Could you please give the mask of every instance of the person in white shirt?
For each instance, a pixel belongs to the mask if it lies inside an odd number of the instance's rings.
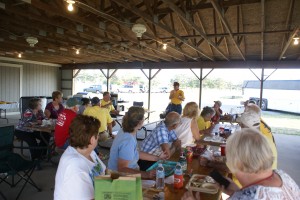
[[[94,117],[81,115],[77,115],[73,120],[70,126],[69,132],[70,134],[70,146],[66,149],[61,158],[59,164],[56,175],[55,180],[54,200],[89,200],[94,199],[94,176],[103,175],[105,174],[106,167],[94,151],[95,147],[97,146],[99,137],[98,132],[100,125],[100,121]]]
[[[183,110],[183,114],[181,117],[181,123],[176,127],[175,132],[179,140],[181,140],[181,146],[184,147],[190,144],[194,143],[195,140],[200,140],[200,135],[198,126],[197,121],[197,119],[199,115],[199,108],[196,102],[190,102],[185,105],[185,106]]]

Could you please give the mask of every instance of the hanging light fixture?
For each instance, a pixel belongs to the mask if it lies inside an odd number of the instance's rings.
[[[146,30],[146,26],[142,24],[134,24],[132,28],[132,30],[136,35],[136,37],[141,38],[143,34],[144,33],[145,33],[147,29]]]
[[[77,49],[76,52],[77,56],[80,52],[79,49]]]
[[[19,52],[18,57],[21,58],[22,56],[21,52],[20,54]]]
[[[296,45],[300,44],[299,43],[299,37],[295,37],[293,38],[294,40],[293,44]]]
[[[74,8],[73,5],[74,3],[75,5],[75,1],[73,0],[67,0],[68,6],[69,7],[67,7],[70,12],[72,12]]]
[[[163,45],[163,49],[166,50],[167,48],[167,44],[165,42]]]

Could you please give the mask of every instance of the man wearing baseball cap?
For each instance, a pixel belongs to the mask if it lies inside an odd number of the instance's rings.
[[[218,123],[223,112],[221,109],[222,103],[221,101],[217,100],[218,101],[214,101],[214,105],[213,107],[215,111],[215,115],[211,118],[211,121],[214,123]]]
[[[65,149],[69,146],[69,128],[72,121],[76,116],[80,105],[82,103],[75,98],[69,98],[66,103],[67,108],[62,111],[58,116],[56,123],[54,137],[55,143],[58,148]]]
[[[181,115],[182,111],[182,101],[184,101],[185,100],[184,93],[182,90],[179,90],[179,84],[178,82],[174,82],[173,87],[174,85],[174,90],[171,91],[170,94],[169,98],[171,101],[170,105],[169,110],[168,112],[172,112],[172,111],[176,112]]]
[[[272,167],[273,169],[277,169],[277,150],[274,138],[270,128],[261,118],[261,109],[256,105],[251,103],[247,105],[246,105],[244,114],[243,112],[241,116],[237,118],[237,122],[241,124],[241,128],[252,128],[257,129],[267,138],[268,142],[271,147],[273,153],[274,159],[274,161]]]
[[[83,113],[83,115],[86,115],[91,116],[99,120],[100,121],[99,136],[99,141],[104,141],[110,136],[108,135],[112,136],[112,124],[113,120],[110,115],[109,111],[105,108],[101,108],[100,103],[100,99],[97,97],[93,97],[91,100],[92,107],[87,107]]]

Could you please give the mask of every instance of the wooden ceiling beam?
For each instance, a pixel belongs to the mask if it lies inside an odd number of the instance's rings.
[[[224,54],[216,45],[215,43],[211,41],[201,29],[194,23],[189,19],[186,17],[185,13],[170,0],[163,0],[164,2],[168,4],[171,9],[182,19],[188,24],[204,38],[208,43],[210,45],[221,55],[224,59],[229,60]]]
[[[87,45],[82,43],[83,42],[87,42],[91,44],[95,45],[95,41],[92,41],[85,38],[80,38],[79,43],[70,39],[70,37],[74,37],[76,36],[65,33],[67,34],[63,34],[68,37],[61,38],[63,37],[56,37],[60,34],[52,33],[54,35],[52,36],[48,34],[47,37],[46,37],[39,35],[39,28],[37,27],[37,23],[31,24],[33,25],[27,24],[24,20],[24,23],[27,28],[27,29],[21,26],[23,25],[15,26],[21,22],[12,19],[3,17],[1,15],[1,20],[5,20],[5,22],[13,22],[16,24],[14,25],[12,24],[13,29],[23,33],[28,33],[32,36],[38,37],[39,41],[44,40],[50,44],[53,43],[53,40],[57,42],[62,42],[61,46],[68,49],[72,49],[73,47],[72,46],[76,47],[77,49],[79,48],[86,51],[90,51],[98,54],[99,55],[107,57],[113,60],[117,58],[116,55],[112,55],[108,53],[105,51],[101,50],[102,47],[97,48],[96,52],[94,50],[88,49],[87,50]],[[69,43],[69,47],[65,47],[65,43]],[[101,54],[98,53],[101,52]],[[46,30],[49,31],[51,30]],[[119,61],[121,60],[120,58]]]
[[[150,62],[140,63],[142,62],[120,63],[101,63],[79,64],[67,64],[62,66],[63,69],[92,69],[102,67],[108,69],[174,69],[172,70],[179,69],[188,69],[190,68],[197,69],[201,68],[206,69],[212,69],[210,68],[219,69],[250,69],[248,68],[255,69],[268,68],[272,69],[276,68],[281,69],[299,69],[299,61],[293,61],[229,61],[231,62],[225,61],[219,61],[213,62],[209,61],[187,62],[162,62],[156,63]]]
[[[41,21],[43,23],[49,24],[56,27],[56,26],[72,32],[76,34],[77,33],[78,33],[75,29],[66,24],[65,25],[61,25],[59,22],[50,20],[50,19],[45,20],[36,16],[32,15],[34,14],[23,13],[21,15],[24,17],[28,16],[27,17],[29,18]],[[94,38],[101,39],[104,41],[106,41],[115,44],[120,44],[118,41],[110,39],[106,37],[100,36],[98,33],[98,36],[94,30],[93,33],[91,31],[87,31],[85,30],[84,32],[80,32],[80,34],[79,36],[80,38],[80,40],[86,41],[90,43],[92,44],[96,44],[99,43],[94,40],[92,41],[87,41],[87,39],[81,37],[80,35],[84,35]],[[153,61],[153,58],[150,58],[153,57],[157,57],[155,54],[146,52],[145,51],[142,53],[147,54],[148,54],[151,56],[148,60]],[[165,59],[164,57],[160,56],[160,58],[161,60],[170,61],[170,59]],[[9,11],[14,11],[16,14],[20,11],[16,10],[11,10]],[[122,53],[120,50],[116,49],[113,50],[115,50],[121,53]],[[128,48],[134,48],[135,51],[136,49],[136,48],[128,46]],[[142,56],[141,53],[140,55],[136,55],[138,56]],[[91,29],[92,27],[88,28]],[[68,34],[66,33],[65,33],[66,35]],[[100,42],[99,45],[101,45]],[[145,56],[142,57],[145,58]],[[34,22],[33,24],[35,24]],[[41,29],[43,29],[42,27]]]
[[[293,40],[293,39],[298,33],[299,32],[300,32],[299,30],[299,26],[295,28],[293,32],[290,36],[283,49],[278,59],[280,61],[283,57],[288,48]]]
[[[261,46],[260,44],[261,48],[261,60],[264,60],[264,39],[265,23],[265,0],[261,0]]]
[[[229,24],[225,18],[222,14],[221,8],[219,4],[214,0],[210,0],[211,3],[216,11],[218,15],[225,27],[227,32],[228,32],[232,40],[234,45],[238,51],[243,60],[245,60],[245,57],[240,48],[236,42],[232,34],[232,32],[230,28]]]
[[[153,18],[149,15],[145,13],[144,13],[134,6],[127,2],[123,0],[112,0],[128,10],[130,10],[137,15],[150,22],[161,28],[163,30],[169,33],[175,37],[179,40],[185,43],[185,45],[186,45],[192,49],[199,52],[202,55],[208,59],[213,61],[214,59],[211,57],[205,54],[202,50],[195,46],[187,43],[180,35],[173,31],[172,30],[172,29],[158,21],[153,20]],[[183,51],[182,53],[184,53]]]
[[[9,49],[15,49],[12,51],[15,51],[23,54],[23,58],[25,56],[31,55],[33,56],[40,55],[44,54],[43,55],[51,57],[56,57],[60,60],[62,58],[66,59],[64,60],[69,60],[69,62],[75,61],[78,62],[83,62],[85,61],[87,57],[92,61],[94,56],[89,55],[91,54],[85,53],[81,53],[79,57],[73,54],[69,51],[62,51],[58,48],[47,44],[45,44],[41,41],[39,45],[37,45],[33,48],[30,48],[29,45],[24,42],[21,41],[17,43],[8,40],[4,40],[6,41],[1,42],[1,46],[5,47],[9,47]],[[102,60],[106,60],[108,62],[120,62],[115,59],[111,59],[103,57],[105,58]],[[56,52],[48,51],[48,49],[52,49]],[[56,60],[55,63],[61,63]],[[33,53],[28,53],[26,52],[30,52],[33,51]]]
[[[229,7],[238,5],[249,4],[259,3],[261,1],[259,0],[231,0],[229,1],[222,1],[222,5],[225,9],[225,7]],[[192,12],[196,12],[200,10],[205,9],[213,8],[213,6],[209,3],[202,3],[202,1],[200,1],[197,5],[193,5],[188,11]],[[170,8],[166,7],[167,8],[156,9],[156,13],[159,14],[168,14],[174,11]]]
[[[128,37],[118,32],[111,29],[108,29],[108,27],[104,28],[100,27],[96,24],[92,23],[92,22],[82,18],[75,15],[71,15],[63,12],[63,11],[58,12],[52,8],[48,6],[48,5],[37,0],[32,0],[32,6],[33,6],[41,10],[44,10],[48,12],[52,12],[55,13],[60,16],[68,19],[72,21],[77,21],[77,23],[80,23],[91,28],[92,28],[103,31],[115,36],[119,37],[121,36],[126,39],[133,43],[138,44],[139,44],[139,41],[135,38]],[[147,45],[145,47],[151,50],[153,50],[163,55],[171,57],[177,60],[181,60],[183,59],[179,58],[172,54],[160,50]],[[117,23],[130,30],[130,28],[126,25],[123,24],[119,22]],[[100,16],[105,18],[108,16],[106,15],[102,16]]]
[[[290,0],[289,8],[287,16],[285,25],[285,29],[290,30],[291,28],[291,24],[292,18],[294,7],[295,0]],[[288,41],[288,36],[289,34],[287,33],[283,35],[282,43],[281,46],[281,50],[283,50],[285,42]]]

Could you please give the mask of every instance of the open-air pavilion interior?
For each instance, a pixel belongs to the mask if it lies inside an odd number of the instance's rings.
[[[203,94],[202,89],[202,81],[215,70],[230,69],[234,76],[237,69],[248,69],[260,82],[260,104],[263,97],[264,82],[278,70],[300,69],[300,0],[139,0],[77,0],[73,1],[63,0],[0,0],[0,101],[17,102],[24,96],[50,96],[53,91],[58,90],[62,91],[65,97],[74,95],[74,79],[82,70],[91,69],[97,69],[105,77],[107,88],[109,88],[111,78],[120,70],[129,69],[141,70],[143,75],[147,78],[149,90],[145,107],[149,110],[155,109],[151,104],[151,82],[163,69],[185,69],[193,73],[199,82],[200,88],[197,96],[193,100],[197,102],[201,108]],[[300,152],[299,146],[300,138],[296,136],[274,135],[277,143],[279,168],[286,170],[300,185],[299,159],[291,156],[290,152],[297,156]],[[26,187],[20,199],[53,199],[54,180],[56,167],[50,163],[44,162],[42,170],[35,173],[33,177],[44,191],[38,192],[29,186]],[[16,125],[20,116],[18,109],[7,110],[8,124]],[[8,199],[13,199],[18,188],[7,188],[1,185],[0,191],[6,195]],[[6,120],[0,119],[0,126],[6,126]]]

